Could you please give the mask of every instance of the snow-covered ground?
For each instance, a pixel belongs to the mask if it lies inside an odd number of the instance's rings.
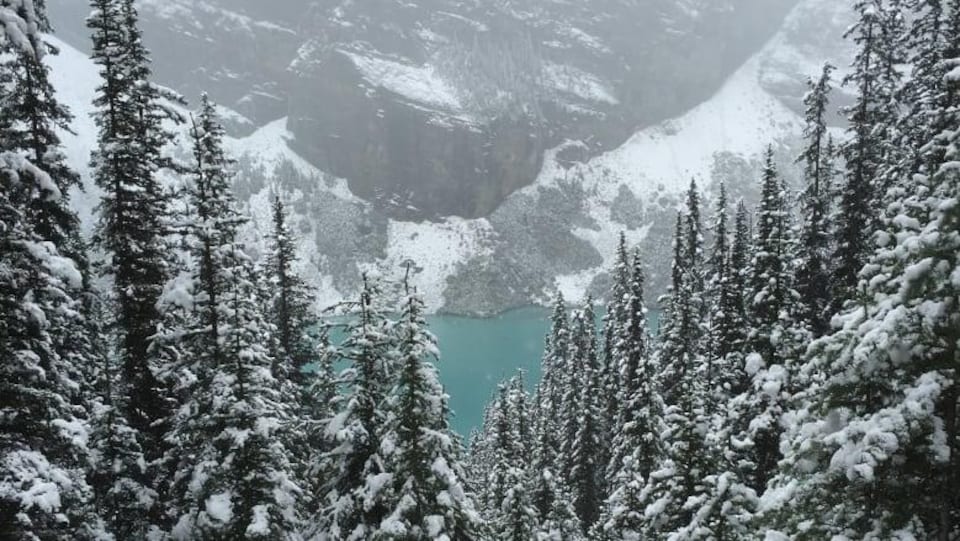
[[[615,105],[619,103],[614,93],[599,77],[572,66],[554,63],[546,63],[544,67],[544,81],[546,85],[562,93],[571,95],[586,101]]]
[[[597,202],[612,201],[621,183],[627,185],[638,197],[645,198],[662,191],[677,191],[687,188],[692,178],[702,185],[709,182],[715,156],[722,151],[746,157],[757,156],[767,145],[802,131],[802,119],[773,96],[761,88],[759,68],[762,56],[756,56],[734,74],[712,98],[681,117],[644,130],[636,134],[624,145],[595,159],[585,166],[585,176],[597,189]],[[602,171],[610,175],[596,174]]]
[[[580,299],[595,277],[610,265],[620,230],[625,228],[611,215],[611,204],[626,187],[639,201],[650,202],[666,194],[678,194],[695,178],[702,187],[709,184],[717,153],[730,153],[747,160],[757,159],[767,145],[798,136],[802,129],[801,118],[768,89],[779,73],[792,75],[820,68],[822,61],[793,43],[789,18],[786,29],[771,39],[767,46],[737,70],[714,96],[682,116],[639,131],[619,148],[575,166],[561,166],[556,156],[563,147],[581,145],[574,140],[547,154],[542,172],[535,183],[510,197],[536,199],[540,191],[577,181],[586,197],[584,206],[593,226],[571,224],[569,232],[601,253],[604,264],[555,278],[554,287],[571,300]],[[420,271],[414,275],[414,284],[425,293],[430,309],[442,309],[447,280],[475,258],[491,255],[497,243],[508,243],[486,219],[468,220],[451,218],[438,222],[415,223],[388,221],[386,249],[368,264],[387,276],[401,277],[405,260],[414,260]],[[83,173],[87,191],[72,196],[88,231],[98,195],[90,181],[87,164],[96,138],[96,127],[89,115],[97,81],[97,69],[86,56],[57,39],[50,39],[62,52],[49,58],[54,82],[62,100],[74,113],[73,134],[63,134],[71,164]],[[228,140],[228,148],[236,157],[245,156],[268,171],[287,161],[304,177],[317,179],[321,195],[338,205],[370,208],[350,192],[344,179],[331,179],[298,155],[286,144],[293,137],[286,129],[286,118],[264,126],[248,137]],[[350,58],[371,83],[429,107],[455,115],[463,111],[458,95],[432,69],[351,54]],[[319,271],[321,261],[337,265],[337,254],[320,253],[313,238],[301,239],[302,272],[320,289],[320,304],[331,304],[354,292],[338,291],[330,277]],[[570,85],[570,74],[553,71],[553,85],[586,100],[615,103],[616,98],[598,81],[580,78],[578,84]],[[251,234],[262,239],[269,226],[270,199],[276,188],[268,185],[248,200],[253,220]],[[825,0],[808,0],[798,7],[792,18],[802,16],[805,10],[826,5]],[[650,224],[628,231],[630,243],[640,242],[651,228]],[[295,202],[302,194],[283,194]]]
[[[52,84],[56,88],[59,100],[69,107],[74,116],[71,126],[72,133],[61,133],[65,146],[65,153],[71,166],[81,173],[84,187],[84,191],[74,190],[70,195],[86,232],[90,232],[94,221],[94,210],[100,198],[100,193],[90,178],[88,165],[92,151],[96,145],[98,131],[90,112],[99,81],[97,68],[86,55],[54,37],[48,36],[47,40],[61,51],[58,55],[47,55],[45,58],[52,71]]]
[[[465,109],[455,86],[442,78],[434,67],[428,64],[420,66],[408,64],[370,54],[362,54],[346,51],[340,51],[353,62],[366,81],[377,87],[393,93],[409,101],[452,114],[462,115]],[[470,121],[465,117],[463,121]]]

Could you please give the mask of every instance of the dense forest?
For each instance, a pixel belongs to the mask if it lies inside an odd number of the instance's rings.
[[[437,376],[438,345],[425,324],[423,302],[414,288],[366,273],[359,298],[318,315],[304,278],[296,275],[294,241],[282,197],[275,198],[269,252],[255,256],[237,234],[247,217],[231,194],[233,168],[215,106],[205,95],[192,115],[181,97],[153,82],[133,0],[92,0],[88,22],[101,81],[95,105],[99,136],[90,162],[102,197],[94,239],[84,239],[68,196],[81,180],[66,162],[58,136],[71,120],[49,81],[44,33],[50,32],[42,0],[0,0],[3,35],[0,72],[0,538],[15,540],[580,540],[959,540],[960,518],[960,0],[856,0],[859,21],[847,33],[859,51],[841,83],[856,93],[845,133],[826,127],[834,68],[828,64],[809,82],[801,190],[786,185],[769,150],[761,179],[762,199],[756,210],[728,199],[722,186],[709,204],[694,181],[677,216],[671,289],[660,301],[660,328],[650,331],[644,297],[644,254],[620,242],[600,327],[592,298],[571,313],[562,297],[556,300],[539,382],[525,382],[523,373],[501,384],[486,410],[484,426],[464,441],[450,429],[447,398]],[[171,155],[175,124],[186,124],[190,156]]]

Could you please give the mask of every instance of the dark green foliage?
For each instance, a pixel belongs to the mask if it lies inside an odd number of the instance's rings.
[[[309,329],[314,322],[310,314],[312,296],[307,286],[294,267],[297,261],[295,238],[291,231],[288,223],[289,217],[280,196],[275,196],[273,204],[273,230],[271,239],[272,243],[268,266],[271,290],[271,304],[275,315],[278,332],[277,339],[279,350],[276,355],[281,362],[275,370],[277,377],[287,377],[298,383],[302,382],[304,368],[312,360],[311,341],[309,335]]]
[[[117,389],[129,425],[139,437],[149,463],[159,458],[165,452],[163,443],[170,413],[170,403],[152,361],[151,344],[161,319],[157,305],[169,274],[166,232],[168,225],[167,197],[158,179],[158,171],[170,164],[162,152],[173,136],[160,125],[166,114],[159,104],[160,94],[150,81],[149,56],[143,45],[133,0],[91,0],[93,11],[87,21],[93,38],[92,59],[99,67],[102,80],[94,102],[96,123],[99,130],[98,144],[91,161],[94,180],[103,193],[99,208],[98,245],[108,255],[102,273],[112,278],[115,309],[109,328],[117,334],[123,385]],[[166,483],[166,473],[156,472],[147,485],[158,490]]]
[[[828,330],[829,283],[830,229],[829,218],[832,204],[833,158],[831,151],[832,142],[827,131],[826,118],[833,66],[826,64],[819,79],[808,81],[809,91],[804,101],[806,106],[806,124],[805,131],[806,147],[799,160],[804,166],[805,187],[801,197],[802,215],[799,249],[799,267],[796,272],[796,286],[802,305],[799,315],[815,336],[820,336]]]

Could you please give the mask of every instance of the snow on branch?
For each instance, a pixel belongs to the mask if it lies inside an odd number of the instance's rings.
[[[33,44],[39,42],[41,24],[33,0],[0,0],[0,22],[3,26],[3,39],[12,44],[14,48],[19,49],[23,52],[32,55],[42,55],[42,50],[36,50]]]

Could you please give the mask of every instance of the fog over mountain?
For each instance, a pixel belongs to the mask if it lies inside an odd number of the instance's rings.
[[[792,162],[806,80],[826,59],[843,66],[850,54],[840,37],[850,20],[849,8],[831,0],[522,0],[320,1],[144,0],[141,7],[145,40],[152,50],[156,79],[194,100],[205,89],[223,108],[242,170],[235,190],[258,218],[266,219],[269,194],[279,190],[293,202],[303,240],[301,249],[323,302],[333,302],[356,291],[359,267],[396,273],[402,260],[413,259],[420,267],[416,279],[431,309],[465,313],[489,313],[544,300],[559,290],[575,300],[587,292],[602,292],[615,238],[621,229],[650,253],[651,296],[664,289],[672,214],[679,193],[693,178],[705,189],[724,178],[735,196],[752,197],[760,151],[774,142],[785,165]],[[81,51],[87,50],[86,1],[47,0],[59,38]],[[67,102],[83,118],[90,104]]]

